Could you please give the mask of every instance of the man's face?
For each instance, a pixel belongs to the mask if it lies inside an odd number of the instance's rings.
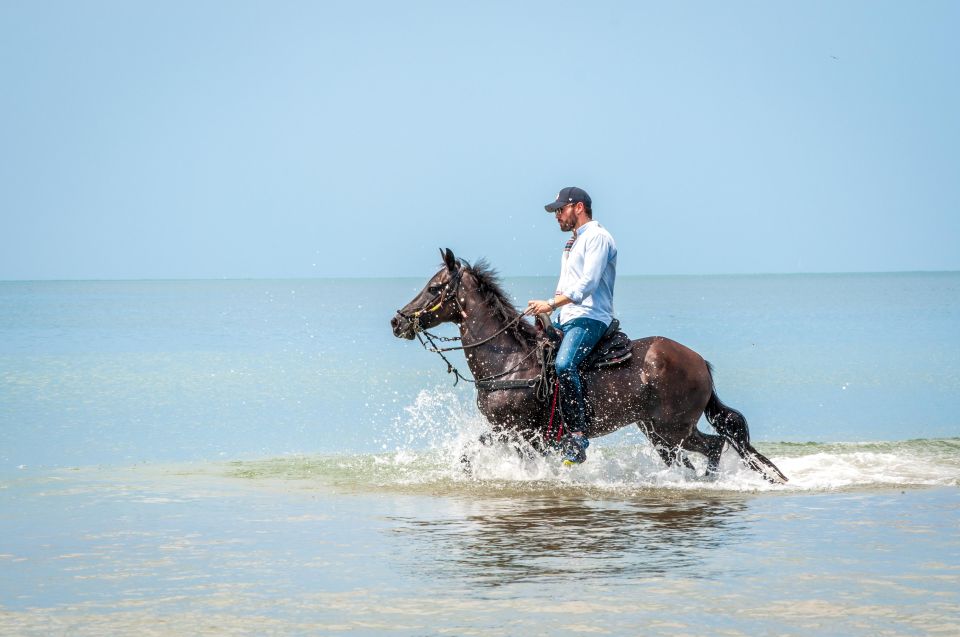
[[[577,204],[566,204],[555,212],[555,216],[562,231],[566,232],[571,231],[576,227],[577,218],[576,209]]]

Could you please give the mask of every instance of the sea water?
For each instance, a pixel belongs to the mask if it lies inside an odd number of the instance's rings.
[[[727,451],[715,482],[687,469],[667,468],[635,427],[592,442],[587,464],[566,470],[555,461],[475,444],[485,427],[469,383],[455,381],[439,357],[391,335],[388,321],[423,285],[425,279],[257,281],[0,282],[0,633],[9,634],[223,634],[543,634],[549,632],[620,634],[958,634],[960,618],[960,273],[619,278],[616,302],[623,329],[633,337],[660,334],[689,345],[713,363],[720,398],[747,416],[755,444],[791,478],[786,486],[768,485]],[[519,306],[550,293],[552,279],[518,278],[504,281]],[[470,453],[474,471],[464,475],[458,459]],[[461,354],[450,359],[467,373]]]

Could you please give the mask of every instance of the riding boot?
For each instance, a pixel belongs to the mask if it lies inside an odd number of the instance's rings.
[[[578,401],[573,397],[564,397],[561,391],[560,405],[566,431],[560,442],[560,448],[564,464],[569,465],[583,463],[586,459],[586,450],[589,445],[589,441],[586,436],[585,411],[582,406],[582,401]]]

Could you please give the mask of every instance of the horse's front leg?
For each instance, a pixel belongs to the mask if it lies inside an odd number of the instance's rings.
[[[472,474],[473,467],[471,457],[479,449],[472,446],[465,449],[460,458],[460,463],[461,471],[466,474]],[[495,442],[495,437],[493,432],[485,432],[479,436],[477,443],[480,448],[493,446]]]
[[[472,445],[464,451],[460,458],[461,469],[464,473],[471,474],[473,468],[471,457],[475,455],[483,448],[490,448],[496,445],[505,446],[511,446],[521,455],[521,446],[518,442],[516,434],[511,431],[498,428],[493,428],[489,431],[485,432],[478,437],[476,445]]]

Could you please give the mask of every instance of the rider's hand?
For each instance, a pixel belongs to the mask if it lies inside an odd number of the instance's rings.
[[[548,301],[542,300],[530,300],[527,307],[526,314],[539,314],[544,313],[548,314],[552,313],[554,309]]]

